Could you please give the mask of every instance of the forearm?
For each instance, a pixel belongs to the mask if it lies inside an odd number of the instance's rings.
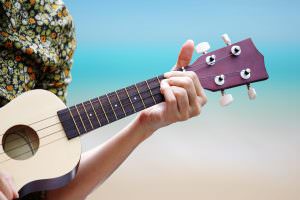
[[[141,142],[151,133],[141,126],[141,124],[139,121],[139,117],[130,124],[120,132],[102,145],[90,151],[83,154],[78,170],[78,172],[74,180],[69,184],[63,188],[53,191],[48,192],[48,199],[83,199],[98,185],[103,183],[118,167]]]
[[[100,147],[85,154],[82,158],[77,176],[70,184],[63,188],[48,193],[48,199],[53,199],[57,200],[64,199],[72,199],[79,200],[83,199],[98,185],[104,182],[118,167],[138,145],[158,129],[179,121],[183,121],[195,116],[199,115],[207,100],[204,90],[200,83],[196,73],[190,71],[186,72],[173,71],[165,74],[165,79],[161,81],[160,89],[165,101],[142,111],[135,120],[118,134],[109,140]],[[194,50],[194,45],[193,41],[187,41],[182,48],[177,63],[177,67],[188,66]]]

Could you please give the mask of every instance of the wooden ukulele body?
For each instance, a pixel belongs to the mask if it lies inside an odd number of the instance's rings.
[[[54,189],[63,186],[73,179],[76,173],[77,166],[80,160],[81,152],[81,146],[79,137],[68,140],[57,115],[57,111],[66,108],[65,104],[51,92],[43,90],[32,90],[21,95],[2,108],[0,110],[0,130],[2,145],[0,152],[1,171],[7,172],[13,176],[16,187],[19,192],[21,197],[36,191]],[[25,143],[28,141],[35,144],[34,151]],[[23,145],[22,148],[15,148]]]

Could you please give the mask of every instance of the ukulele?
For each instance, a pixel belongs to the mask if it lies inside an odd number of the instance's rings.
[[[68,107],[56,96],[51,92],[39,89],[25,92],[0,109],[0,137],[1,141],[0,154],[0,169],[13,175],[17,189],[21,197],[33,192],[58,188],[64,186],[74,178],[80,161],[81,151],[80,136],[89,132],[164,101],[163,96],[160,92],[160,81],[165,78],[161,75],[102,96]],[[226,89],[246,85],[250,99],[256,98],[256,92],[249,84],[268,79],[268,75],[265,67],[263,55],[258,51],[250,38],[233,44],[226,33],[222,37],[227,46],[209,53],[209,44],[205,42],[196,46],[196,52],[203,54],[194,63],[181,70],[194,71],[197,75],[204,89],[215,92],[220,90],[222,94],[220,102],[223,106],[229,105],[233,100],[231,94],[225,94]]]

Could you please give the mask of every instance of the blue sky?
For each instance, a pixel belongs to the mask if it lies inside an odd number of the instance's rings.
[[[69,92],[69,103],[72,104],[104,93],[153,76],[168,71],[175,62],[181,45],[186,39],[194,39],[196,43],[209,40],[213,50],[225,46],[219,36],[225,32],[229,34],[234,42],[250,37],[254,40],[258,48],[265,56],[267,67],[270,74],[270,80],[256,85],[262,89],[268,88],[275,91],[279,88],[288,95],[297,95],[293,92],[299,85],[299,80],[297,74],[299,73],[298,48],[300,41],[300,23],[298,11],[300,5],[300,1],[273,1],[269,0],[239,1],[235,0],[223,1],[199,1],[192,0],[180,1],[176,0],[158,1],[99,1],[94,0],[84,1],[75,1],[65,0],[67,5],[73,17],[76,26],[78,45],[74,58],[73,79]]]
[[[245,1],[237,0],[216,1],[186,0],[162,0],[143,1],[139,0],[115,1],[103,1],[99,0],[77,1],[65,0],[66,4],[74,18],[77,32],[78,46],[74,56],[73,79],[69,89],[68,104],[74,104],[105,93],[151,77],[169,70],[175,63],[179,49],[186,39],[194,39],[196,43],[204,41],[209,41],[213,50],[225,46],[220,37],[224,32],[228,33],[234,42],[251,37],[264,56],[270,80],[253,84],[258,94],[257,101],[248,101],[246,87],[235,88],[228,91],[235,97],[234,103],[226,108],[220,108],[219,103],[220,94],[207,92],[208,102],[200,117],[163,129],[150,140],[126,163],[126,167],[119,169],[119,173],[114,175],[115,179],[99,191],[101,198],[107,193],[108,199],[114,199],[112,195],[117,194],[126,199],[139,198],[149,187],[149,178],[144,178],[146,169],[149,176],[154,177],[152,186],[165,189],[166,185],[173,186],[167,197],[182,199],[179,192],[186,191],[197,199],[211,199],[218,194],[223,199],[242,199],[237,194],[254,199],[264,198],[268,196],[287,196],[299,182],[299,156],[300,139],[299,134],[299,118],[300,108],[299,104],[300,68],[299,56],[300,34],[300,1],[252,0]],[[114,134],[129,122],[125,120],[99,130],[97,133],[83,138],[83,146],[87,149],[98,145]],[[118,191],[128,191],[144,186],[141,190],[134,190],[131,196]],[[246,192],[242,190],[237,191],[235,186],[242,186],[245,180]],[[174,189],[173,177],[178,179],[179,190]],[[132,187],[132,180],[141,180],[141,176],[144,181],[137,181],[139,187]],[[207,186],[207,182],[214,184],[200,191],[198,185]],[[267,174],[274,174],[275,179],[263,178]],[[240,181],[232,186],[231,180],[235,180],[238,175]],[[170,174],[170,169],[174,170],[174,166],[182,169]],[[203,191],[214,194],[203,198]],[[218,176],[216,183],[210,181],[213,176]],[[202,166],[208,166],[210,173],[206,173]],[[287,182],[286,189],[277,189]],[[163,174],[166,180],[172,180],[170,184],[165,184]],[[162,168],[156,167],[152,175],[153,166],[166,166]],[[195,169],[195,173],[187,174],[191,169]],[[188,177],[192,177],[190,182],[184,183]],[[193,191],[184,188],[197,187]],[[261,191],[266,191],[268,195],[261,195]],[[142,195],[151,199],[151,194]],[[221,173],[229,179],[222,179]],[[226,171],[229,165],[231,174]],[[292,176],[296,181],[289,181]],[[200,178],[199,173],[206,174]],[[228,187],[232,189],[226,194]],[[178,177],[182,173],[184,178]],[[203,181],[199,185],[197,181]]]
[[[67,4],[75,20],[77,27],[77,33],[79,42],[89,43],[91,42],[99,44],[108,43],[126,43],[131,42],[139,44],[149,41],[169,43],[180,42],[187,38],[193,38],[196,40],[215,40],[222,32],[228,32],[237,39],[241,39],[247,36],[255,37],[258,41],[269,42],[279,42],[279,39],[284,39],[285,42],[294,42],[300,32],[298,27],[300,26],[298,10],[300,6],[299,1],[275,1],[267,0],[239,1],[235,0],[223,1],[212,1],[190,0],[182,1],[174,0],[160,1],[156,0],[152,1],[104,1],[90,0],[85,2],[79,1],[66,1]]]

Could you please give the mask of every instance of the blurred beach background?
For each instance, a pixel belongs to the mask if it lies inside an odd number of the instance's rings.
[[[240,1],[236,0],[220,1],[185,0],[145,1],[132,0],[124,1],[103,1],[99,0],[79,1],[65,0],[76,25],[78,46],[74,58],[74,63],[72,71],[73,79],[68,92],[68,104],[71,105],[166,72],[175,64],[181,45],[188,39],[192,39],[196,42],[209,41],[213,50],[224,46],[220,36],[227,32],[234,42],[251,37],[260,51],[264,54],[270,80],[253,84],[258,94],[256,101],[248,100],[246,87],[235,88],[228,91],[235,97],[235,103],[223,109],[219,105],[220,94],[207,92],[209,102],[199,117],[161,129],[137,148],[119,169],[101,186],[90,195],[89,200],[96,200],[100,199],[113,200],[125,199],[136,200],[170,199],[209,200],[300,200],[300,96],[299,92],[300,80],[300,49],[300,2],[295,0],[278,1],[264,0]],[[133,119],[133,116],[97,130],[82,138],[83,149],[86,151],[101,144],[120,130]]]

